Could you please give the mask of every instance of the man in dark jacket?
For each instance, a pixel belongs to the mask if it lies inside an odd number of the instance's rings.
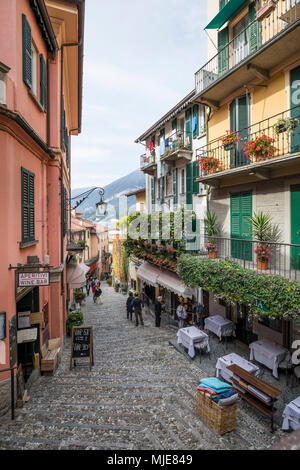
[[[155,325],[156,327],[160,327],[161,320],[162,306],[162,302],[161,304],[162,298],[160,295],[155,301]]]
[[[127,314],[127,319],[128,319],[132,320],[133,306],[133,293],[131,292],[129,292],[129,296],[128,296],[126,304]]]
[[[142,309],[143,303],[141,298],[138,293],[136,293],[132,303],[133,309],[135,313],[136,322],[136,326],[140,325],[139,324],[139,317],[140,319],[141,325],[144,326],[144,324],[142,316]]]

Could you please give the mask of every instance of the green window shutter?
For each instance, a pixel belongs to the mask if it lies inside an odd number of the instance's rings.
[[[174,149],[176,148],[177,132],[177,119],[174,119],[172,122],[172,137],[173,135],[172,144],[172,148]]]
[[[29,88],[32,88],[32,43],[31,28],[29,24],[25,15],[23,13],[22,18],[22,38],[23,60],[23,80]]]
[[[161,204],[164,204],[165,201],[164,196],[164,177],[161,177],[160,180],[160,198]]]
[[[300,226],[300,213],[299,209],[300,205],[300,185],[291,186],[291,243],[294,244],[300,245],[300,232],[299,234]],[[292,268],[295,269],[300,270],[300,248],[291,247]]]
[[[176,131],[177,129],[177,119],[174,119],[172,122],[172,131]]]
[[[173,171],[173,205],[176,206],[178,205],[178,170],[176,167]]]
[[[299,66],[290,71],[290,89],[291,117],[297,119],[297,124],[295,130],[290,135],[291,149],[291,153],[299,152],[300,148],[300,109],[298,105],[299,86],[300,80],[300,66]]]
[[[194,180],[199,176],[199,166],[197,166],[197,161],[193,161],[195,162],[192,162],[193,170],[193,194],[198,194],[199,192],[199,183]]]
[[[198,137],[199,133],[199,107],[197,104],[193,106],[193,136],[194,138]],[[195,121],[195,125],[194,123]]]
[[[186,166],[186,204],[188,205],[192,205],[193,201],[193,172],[192,163],[191,163]]]
[[[185,116],[185,146],[187,146],[191,151],[192,147],[192,132],[191,113],[191,109],[190,109],[186,111]]]
[[[22,218],[22,241],[24,242],[33,241],[35,238],[35,223],[34,200],[34,174],[22,168],[21,173],[21,196]]]
[[[61,203],[62,207],[61,206],[62,214],[62,229],[63,235],[64,237],[67,233],[68,224],[67,209],[67,202],[68,200],[67,195],[67,191],[64,185],[62,185],[62,199]]]
[[[243,259],[250,261],[252,260],[252,244],[248,242],[246,243],[242,241],[234,241],[234,239],[245,240],[251,240],[252,234],[251,224],[249,219],[252,215],[252,193],[246,192],[248,193],[239,193],[231,196],[231,238],[233,239],[231,243],[231,253],[234,258]]]
[[[256,15],[255,2],[252,2],[249,6],[249,11],[248,20],[249,24],[254,23],[250,26],[249,31],[249,53],[251,53],[255,51],[260,47],[261,43],[261,22],[257,22],[253,23],[256,19]]]
[[[155,203],[155,181],[153,177],[151,179],[151,198],[152,204],[154,207]]]
[[[40,58],[40,101],[43,108],[46,113],[47,107],[47,87],[46,68],[46,64],[43,56],[41,53]]]
[[[227,45],[228,47],[229,39],[229,31],[228,27],[227,27],[222,30],[223,31],[218,32],[218,52],[219,50],[218,59],[218,72],[219,76],[223,75],[228,69],[229,65],[229,51]]]

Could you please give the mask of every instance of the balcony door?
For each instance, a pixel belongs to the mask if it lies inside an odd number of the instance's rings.
[[[252,261],[252,243],[243,240],[251,240],[252,234],[251,224],[249,219],[252,215],[252,192],[244,192],[242,193],[238,193],[231,195],[230,201],[231,205],[231,255],[234,258],[250,261]]]
[[[300,209],[299,211],[300,203],[300,185],[291,186],[291,243],[293,244],[300,245],[300,233],[298,233],[300,230]],[[293,246],[291,250],[292,268],[295,269],[300,270],[300,248],[293,248]]]
[[[249,29],[247,28],[248,24],[248,14],[242,20],[237,23],[233,30],[234,42],[233,46],[234,48],[234,65],[238,64],[241,61],[248,56],[249,52]]]
[[[242,166],[249,164],[249,161],[242,148],[241,144],[248,141],[249,134],[250,116],[250,95],[245,95],[235,99],[230,106],[230,127],[231,131],[238,133],[241,138],[241,142],[237,144],[236,148],[232,149],[230,152],[230,167],[234,168]]]

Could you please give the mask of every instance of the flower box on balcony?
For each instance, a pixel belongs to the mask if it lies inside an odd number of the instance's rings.
[[[268,0],[257,12],[257,16],[256,17],[257,21],[261,22],[264,19],[269,16],[276,7],[276,3],[272,0]]]

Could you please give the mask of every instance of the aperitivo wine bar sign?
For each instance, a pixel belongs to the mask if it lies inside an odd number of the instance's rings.
[[[18,275],[18,287],[39,286],[48,286],[50,283],[50,273],[48,272],[19,272]]]

